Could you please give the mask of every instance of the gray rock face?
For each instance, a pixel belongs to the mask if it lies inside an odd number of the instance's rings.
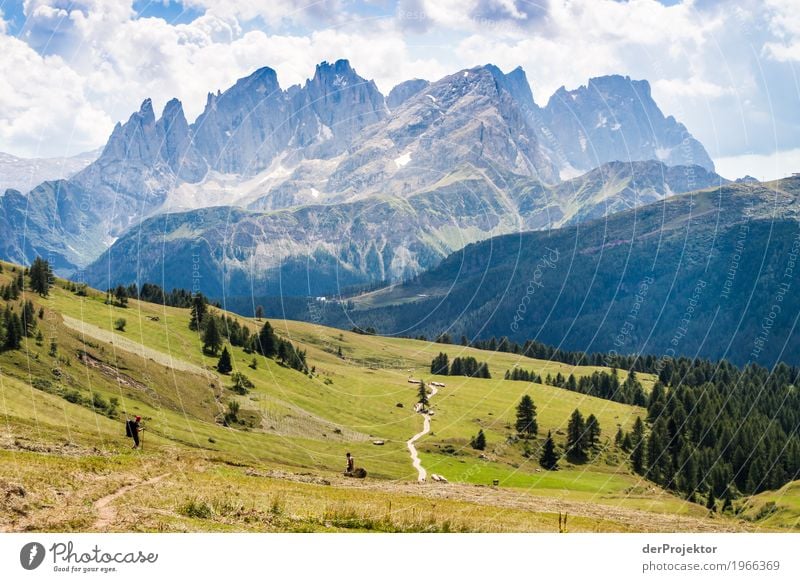
[[[430,82],[422,79],[413,79],[400,83],[391,90],[386,99],[386,103],[390,110],[394,110],[405,102],[410,98],[419,93],[430,85]]]
[[[584,171],[611,161],[659,160],[669,165],[699,165],[713,172],[714,165],[702,145],[690,135],[686,128],[671,116],[665,117],[652,98],[649,83],[615,75],[590,79],[588,84],[570,92],[562,87],[551,97],[543,111],[543,119],[572,168]]]

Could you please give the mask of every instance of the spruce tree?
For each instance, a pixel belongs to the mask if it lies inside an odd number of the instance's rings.
[[[706,508],[713,512],[715,511],[716,501],[713,488],[712,486],[709,490],[706,506]]]
[[[476,436],[472,438],[470,444],[473,449],[480,450],[485,450],[486,446],[486,438],[484,432],[480,429]]]
[[[257,338],[257,352],[267,357],[273,357],[277,354],[278,344],[278,340],[274,333],[273,328],[267,320],[264,324]]]
[[[638,415],[633,427],[631,437],[631,452],[630,456],[633,470],[638,474],[643,474],[645,469],[645,427],[641,419]]]
[[[592,414],[590,414],[586,421],[586,445],[588,450],[596,450],[599,448],[600,442],[601,431],[598,419]]]
[[[526,393],[521,399],[517,407],[515,427],[518,435],[528,438],[535,437],[538,431],[538,426],[536,416],[536,407],[532,398]]]
[[[447,354],[441,352],[432,360],[431,367],[431,373],[437,375],[449,375],[449,360]]]
[[[24,303],[22,314],[22,321],[24,332],[27,337],[33,337],[36,329],[35,313],[34,304],[29,300]]]
[[[553,471],[558,469],[559,454],[557,452],[551,431],[548,431],[548,435],[543,447],[541,456],[540,457],[540,464],[544,469]]]
[[[7,306],[4,315],[5,338],[4,345],[4,349],[9,350],[15,350],[20,348],[22,339],[24,335],[23,325],[18,315]]]
[[[217,370],[222,374],[229,374],[233,370],[231,357],[226,345],[223,349],[217,365]]]
[[[615,446],[619,448],[622,448],[625,436],[624,432],[620,426],[615,436]]]
[[[567,434],[567,446],[568,456],[573,460],[579,462],[586,460],[587,454],[587,449],[586,428],[584,418],[577,408],[572,414],[568,423]]]
[[[29,271],[29,275],[31,282],[31,289],[35,292],[46,297],[49,293],[49,289],[52,285],[53,276],[51,268],[48,262],[40,257],[37,257],[31,266]]]
[[[211,316],[207,318],[203,335],[203,350],[212,355],[216,355],[222,345],[222,338],[219,331],[216,317]]]
[[[206,299],[201,293],[197,293],[192,300],[190,320],[189,325],[189,329],[196,331],[200,329],[204,318],[208,310],[208,307]]]
[[[423,409],[426,408],[429,402],[428,398],[427,389],[426,385],[425,385],[424,381],[420,380],[418,391],[418,402],[422,405]]]

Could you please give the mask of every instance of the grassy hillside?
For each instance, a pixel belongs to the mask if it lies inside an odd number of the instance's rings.
[[[617,427],[627,430],[643,410],[540,384],[502,380],[504,372],[516,365],[539,373],[587,375],[596,370],[449,345],[355,334],[307,323],[272,320],[276,332],[305,351],[313,373],[305,374],[230,346],[235,369],[246,374],[255,387],[246,395],[234,393],[230,376],[216,373],[216,358],[203,355],[200,335],[189,329],[190,311],[131,300],[126,309],[105,304],[105,294],[88,289],[83,297],[67,282],[58,280],[46,298],[28,292],[0,304],[19,313],[22,300],[33,300],[36,316],[34,333],[17,349],[0,352],[0,494],[8,501],[0,510],[0,528],[7,530],[220,531],[556,531],[558,511],[570,513],[570,531],[692,531],[749,529],[754,525],[727,515],[714,515],[643,480],[629,471],[625,453],[612,443]],[[549,430],[563,448],[567,420],[575,408],[599,418],[602,448],[587,463],[574,465],[563,460],[557,473],[541,470],[537,450]],[[444,380],[445,385],[432,400],[432,431],[417,443],[424,468],[447,478],[449,483],[418,483],[405,442],[422,428],[422,417],[413,411],[418,389],[407,377]],[[443,349],[451,357],[470,355],[487,362],[494,378],[430,377],[430,360]],[[539,436],[526,443],[512,441],[515,406],[524,393],[532,396],[538,409]],[[144,417],[144,450],[133,451],[122,426],[126,415]],[[362,481],[341,477],[345,451],[351,451],[370,476]],[[484,452],[473,450],[467,442],[481,428],[489,443]],[[224,426],[222,417],[233,400],[241,405],[237,421]],[[17,276],[19,268],[3,263],[0,285],[7,285]],[[237,318],[255,333],[263,322]],[[126,319],[125,331],[114,329],[119,318]],[[642,377],[646,388],[654,378]]]

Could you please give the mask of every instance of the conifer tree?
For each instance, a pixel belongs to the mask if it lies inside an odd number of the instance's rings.
[[[431,367],[431,373],[437,375],[449,375],[449,361],[448,357],[446,353],[441,352],[432,360]]]
[[[40,257],[37,257],[31,266],[29,271],[29,275],[31,282],[31,289],[42,296],[48,296],[50,287],[52,286],[53,276],[51,268],[48,262]]]
[[[217,370],[222,374],[229,374],[233,370],[231,357],[226,345],[223,349],[217,365]]]
[[[632,429],[630,449],[631,453],[630,455],[633,471],[639,474],[644,474],[645,466],[645,427],[641,419],[638,415]]]
[[[586,445],[588,450],[597,450],[600,445],[600,441],[601,431],[598,419],[596,418],[594,414],[590,414],[586,421]]]
[[[217,318],[212,316],[207,318],[207,320],[203,334],[203,350],[212,355],[216,355],[222,345],[222,339],[218,327]]]
[[[525,394],[521,399],[517,407],[515,427],[518,435],[527,438],[535,437],[538,431],[538,425],[536,417],[536,407],[533,400],[530,395]]]
[[[422,405],[423,409],[428,405],[429,401],[428,399],[427,388],[424,381],[420,380],[419,384],[418,393],[418,402]]]
[[[580,462],[586,460],[587,454],[587,449],[586,428],[584,418],[577,408],[572,414],[568,424],[567,433],[567,449],[570,459]]]
[[[270,323],[267,320],[264,324],[257,338],[257,352],[267,357],[273,357],[277,354],[278,346],[278,340],[274,333],[273,329]]]
[[[192,300],[189,329],[196,331],[200,329],[204,318],[208,310],[208,307],[206,299],[201,293],[197,293]]]
[[[480,450],[485,450],[486,446],[486,438],[484,433],[482,429],[480,429],[476,436],[472,438],[470,444],[473,449]]]
[[[553,471],[558,469],[559,454],[556,450],[555,444],[553,440],[551,431],[548,431],[548,435],[543,447],[541,456],[540,457],[540,464],[544,469]]]

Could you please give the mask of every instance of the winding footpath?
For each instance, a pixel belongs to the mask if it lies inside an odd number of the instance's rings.
[[[418,482],[424,482],[427,477],[427,470],[421,465],[421,461],[414,443],[425,435],[430,432],[430,421],[431,417],[429,413],[424,411],[420,411],[424,418],[423,425],[423,430],[415,435],[410,439],[406,443],[410,454],[413,466],[418,472]],[[429,400],[438,393],[438,388],[434,387],[431,387],[431,391],[428,397]]]
[[[169,472],[161,475],[142,481],[123,486],[114,492],[97,500],[92,504],[97,514],[97,518],[93,524],[92,531],[103,531],[114,523],[116,516],[116,510],[112,503],[117,499],[134,489],[142,486],[155,484],[169,475]]]

